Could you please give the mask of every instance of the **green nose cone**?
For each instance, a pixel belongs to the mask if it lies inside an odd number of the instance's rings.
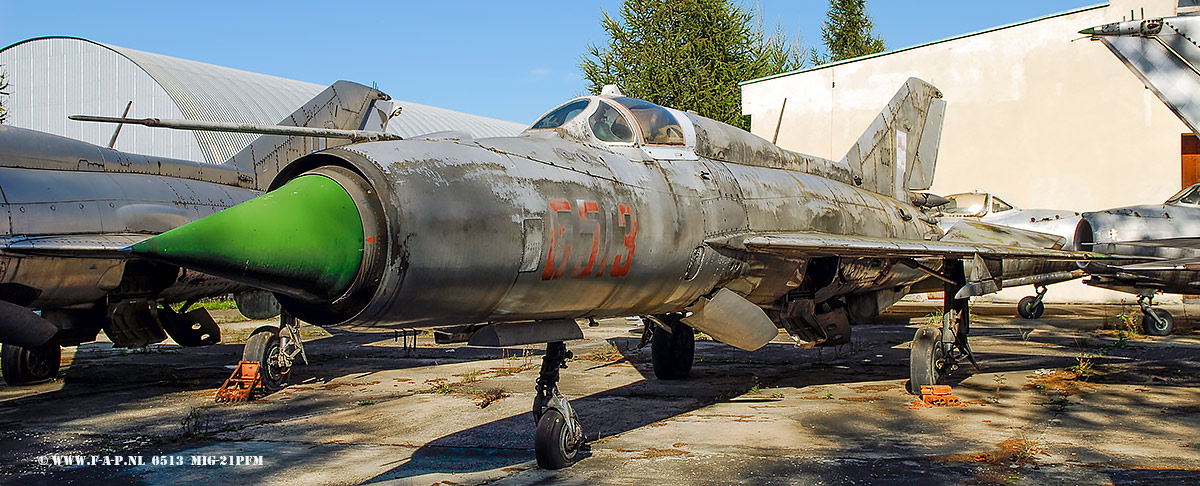
[[[218,213],[182,226],[135,244],[130,249],[132,254],[249,284],[307,301],[329,301],[343,293],[352,283],[362,260],[364,243],[363,227],[355,203],[345,189],[331,179],[320,175],[310,174],[299,177],[268,193]]]

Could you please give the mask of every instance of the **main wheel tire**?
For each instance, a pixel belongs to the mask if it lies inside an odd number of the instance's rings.
[[[943,378],[942,367],[944,363],[944,352],[941,342],[942,329],[932,326],[923,326],[917,330],[913,340],[910,352],[910,369],[909,392],[913,394],[920,394],[921,386],[941,384]]]
[[[664,380],[674,380],[688,378],[694,359],[694,331],[688,326],[679,321],[679,317],[673,316],[663,321],[671,327],[671,332],[656,325],[653,330],[653,337],[651,341],[652,361],[653,368],[656,378]]]
[[[0,373],[6,383],[10,386],[19,386],[36,384],[48,381],[56,377],[60,369],[61,359],[61,347],[56,344],[48,344],[32,348],[27,348],[4,343],[0,348]]]
[[[259,363],[262,380],[265,388],[269,391],[276,391],[286,386],[288,375],[279,365],[280,343],[278,328],[266,327],[257,330],[251,335],[244,347],[243,354],[243,361],[251,361]]]
[[[1033,296],[1028,296],[1021,299],[1017,306],[1018,313],[1022,318],[1029,319],[1038,319],[1043,315],[1045,308],[1044,303],[1037,300],[1037,298]]]
[[[579,444],[571,444],[571,440],[567,425],[567,420],[557,409],[547,409],[539,420],[535,433],[535,453],[538,465],[544,469],[559,469],[569,466],[574,463],[579,451]]]
[[[1157,336],[1166,336],[1172,333],[1175,325],[1173,317],[1169,312],[1163,309],[1150,309],[1149,312],[1144,312],[1142,322],[1143,331],[1148,335]],[[1150,312],[1157,314],[1158,320],[1151,315]]]

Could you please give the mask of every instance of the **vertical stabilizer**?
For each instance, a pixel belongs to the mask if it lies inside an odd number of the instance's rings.
[[[1083,31],[1100,40],[1195,133],[1200,137],[1200,76],[1200,45],[1195,40],[1200,33],[1200,17],[1187,16],[1116,23]]]
[[[390,97],[379,91],[350,81],[337,81],[298,109],[290,116],[280,121],[278,125],[355,130],[384,131],[391,108]],[[255,189],[265,190],[277,174],[291,162],[314,151],[350,142],[348,140],[278,135],[263,135],[235,155],[225,163],[234,165],[241,172],[253,178]]]
[[[863,175],[862,187],[904,201],[909,201],[908,192],[912,190],[927,190],[932,184],[946,104],[940,91],[928,83],[917,78],[909,78],[842,160],[853,171]]]

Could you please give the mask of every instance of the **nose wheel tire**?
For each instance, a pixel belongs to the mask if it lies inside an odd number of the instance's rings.
[[[579,445],[573,439],[567,426],[567,419],[558,411],[554,409],[549,409],[544,412],[537,425],[534,438],[535,444],[535,453],[539,467],[552,470],[564,468],[574,463],[579,451]]]
[[[1142,326],[1145,334],[1155,336],[1166,336],[1172,333],[1175,325],[1173,317],[1168,311],[1161,309],[1150,309],[1143,312]]]
[[[942,330],[933,326],[922,326],[915,334],[910,352],[910,370],[909,393],[920,394],[921,386],[939,384],[943,381],[945,364],[944,348],[942,344]]]
[[[56,377],[60,368],[61,356],[61,347],[56,344],[48,344],[32,348],[27,348],[4,343],[0,349],[0,373],[6,383],[10,386],[19,386],[36,384],[48,381]]]
[[[1044,303],[1040,301],[1034,296],[1028,296],[1021,299],[1017,306],[1018,313],[1022,318],[1029,319],[1038,319],[1043,315],[1045,308]]]
[[[282,368],[280,360],[280,341],[278,328],[270,327],[265,327],[257,330],[251,335],[244,348],[243,355],[243,361],[249,361],[258,362],[263,385],[269,391],[278,391],[287,385],[288,370]]]
[[[694,332],[690,327],[680,321],[680,316],[672,315],[663,318],[663,322],[671,327],[670,331],[655,325],[653,331],[653,337],[651,341],[652,363],[656,378],[664,380],[674,380],[687,378],[693,365],[694,353]]]

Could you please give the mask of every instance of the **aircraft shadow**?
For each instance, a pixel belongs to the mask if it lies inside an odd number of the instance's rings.
[[[589,443],[641,428],[744,394],[751,386],[796,388],[870,381],[907,380],[908,348],[900,344],[911,337],[914,328],[895,324],[873,325],[872,342],[860,342],[838,349],[799,349],[787,344],[773,343],[755,352],[746,352],[718,343],[697,343],[696,361],[690,379],[664,382],[653,377],[652,367],[636,349],[636,338],[610,338],[643,377],[641,381],[582,397],[568,397],[578,413]],[[373,478],[370,482],[402,479],[432,473],[464,474],[517,466],[533,460],[532,414],[522,413],[443,436],[418,448],[407,461]],[[1018,327],[989,326],[972,329],[973,338],[1002,339],[1009,350],[1014,341],[1031,352],[1005,352],[979,345],[975,350],[984,372],[1032,374],[1036,369],[1062,369],[1078,364],[1078,357],[1065,353],[1047,354],[1039,350],[1078,346],[1077,338],[1028,332]],[[1093,382],[1106,384],[1154,382],[1156,386],[1198,386],[1196,378],[1160,381],[1155,373],[1185,366],[1191,370],[1174,373],[1180,376],[1200,377],[1200,365],[1184,363],[1198,351],[1193,348],[1181,350],[1178,357],[1163,356],[1152,351],[1114,348],[1096,364],[1137,361],[1142,364],[1094,377]],[[943,432],[919,422],[902,425],[899,429],[885,417],[863,417],[861,412],[840,412],[833,406],[832,413],[846,416],[823,421],[832,424],[851,424],[859,428],[877,428],[877,435],[938,434]],[[983,395],[991,392],[995,384],[967,380],[976,373],[969,363],[963,363],[948,384]],[[842,468],[821,466],[809,472],[817,479],[861,476],[861,464],[846,463]],[[912,447],[908,453],[901,441],[886,441],[890,457],[928,457],[927,449]],[[854,457],[860,453],[878,458],[882,444],[848,444],[842,457]],[[885,465],[879,474],[911,478],[912,466],[897,460]],[[1111,405],[1127,407],[1153,406],[1143,398],[1133,397]],[[1047,417],[1054,413],[1052,396],[1037,413]],[[1013,416],[1026,421],[1037,419],[1023,410],[1012,410]],[[564,384],[580,371],[574,365],[562,374]],[[1079,427],[1107,427],[1084,418],[1080,418]],[[759,480],[772,467],[746,472]],[[795,461],[781,460],[783,471],[796,467]],[[960,467],[952,461],[935,467]],[[837,437],[840,430],[828,430],[829,437]],[[982,450],[998,445],[980,444]],[[888,393],[904,393],[899,387]],[[588,457],[586,445],[581,458]],[[963,471],[977,471],[974,466]]]

